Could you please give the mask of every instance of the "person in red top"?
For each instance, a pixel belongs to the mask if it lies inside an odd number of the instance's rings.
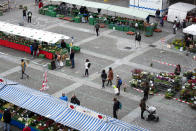
[[[43,6],[43,2],[41,0],[39,3],[39,8],[42,8]]]
[[[25,129],[24,127],[23,131],[31,131],[31,128],[27,125],[29,124],[25,124]]]

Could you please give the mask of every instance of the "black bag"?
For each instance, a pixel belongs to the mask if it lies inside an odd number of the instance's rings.
[[[88,66],[89,69],[91,65],[91,64],[89,61]]]

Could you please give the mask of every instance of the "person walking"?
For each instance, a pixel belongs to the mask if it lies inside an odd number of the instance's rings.
[[[175,75],[180,75],[181,71],[181,67],[179,63],[177,66],[176,64],[175,72],[174,70]]]
[[[88,71],[91,65],[91,64],[88,59],[86,59],[85,64],[85,76],[89,76],[89,72]]]
[[[95,26],[95,30],[98,37],[99,34],[99,30],[100,26],[99,23],[96,23]]]
[[[10,127],[11,117],[10,109],[6,109],[4,112],[3,116],[4,124],[4,131],[10,131]]]
[[[23,19],[26,20],[26,8],[23,8]]]
[[[158,8],[155,13],[156,21],[158,21],[160,16],[160,10]]]
[[[113,117],[117,119],[118,119],[117,114],[117,113],[120,108],[120,102],[116,99],[118,98],[114,98],[113,101],[114,101],[113,108]]]
[[[31,23],[32,13],[29,9],[27,14],[28,18],[28,23]]]
[[[107,86],[110,84],[111,87],[112,85],[113,75],[113,71],[111,67],[109,67],[108,76],[108,78],[107,81],[108,79]]]
[[[164,21],[163,16],[160,21],[160,24],[162,28],[164,25]]]
[[[102,88],[105,88],[105,82],[107,78],[107,75],[105,69],[103,69],[102,72],[101,76],[102,82]]]
[[[62,93],[62,97],[61,95],[60,99],[66,101],[67,102],[68,101],[68,97],[64,95],[66,94],[64,93]]]
[[[70,102],[77,105],[80,105],[80,101],[78,99],[75,94],[71,97],[71,101]]]
[[[74,59],[75,53],[73,49],[72,49],[70,54],[70,58],[71,64],[72,65],[71,68],[74,68],[75,66]]]
[[[28,76],[25,72],[27,64],[26,63],[24,60],[25,59],[21,59],[21,63],[22,75],[21,79],[23,79],[23,75],[26,75],[27,77],[28,80],[29,78],[29,74]]]
[[[146,82],[144,84],[144,99],[147,100],[148,99],[149,91],[149,84],[150,83]]]
[[[146,109],[146,103],[144,97],[143,100],[142,98],[140,102],[141,114],[141,119],[145,119],[144,118],[143,114]]]
[[[173,34],[176,34],[177,26],[176,28],[176,23],[174,21],[173,28]]]
[[[141,41],[141,35],[138,31],[135,36],[135,46],[137,49],[137,41],[139,44],[138,48],[139,47],[141,47],[140,43]]]
[[[122,84],[122,81],[120,77],[119,76],[118,74],[117,77],[116,82],[116,86],[118,89],[118,94],[116,95],[120,95],[120,88]]]

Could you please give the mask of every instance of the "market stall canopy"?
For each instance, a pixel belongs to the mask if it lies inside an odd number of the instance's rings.
[[[174,4],[170,6],[169,7],[168,12],[168,16],[167,20],[171,22],[174,22],[176,15],[180,21],[184,21],[182,20],[186,19],[187,13],[192,10],[196,8],[196,5],[194,5],[186,3],[179,2]]]
[[[147,131],[147,129],[144,129],[134,125],[128,124],[124,122],[114,118],[107,116],[106,121],[100,118],[98,118],[94,117],[88,114],[92,113],[97,114],[97,112],[91,110],[81,106],[73,105],[74,104],[71,105],[75,108],[70,108],[71,103],[67,102],[66,102],[48,94],[39,91],[20,85],[13,85],[1,86],[4,85],[1,81],[0,84],[0,98],[4,100],[14,104],[18,106],[31,111],[38,114],[46,117],[64,125],[70,127],[74,129],[86,131],[104,131],[108,130],[127,131]],[[82,109],[82,111],[77,111],[78,107]],[[98,113],[102,116],[106,116],[105,115]]]
[[[82,0],[51,0],[49,1],[63,2],[71,4],[79,5],[80,6],[84,6],[92,8],[98,8],[114,12],[123,14],[127,15],[132,16],[143,19],[146,19],[149,14],[150,13],[141,10],[128,8],[114,5],[111,5],[103,3],[94,2]]]
[[[190,35],[195,35],[196,37],[196,24],[193,24],[183,29],[183,33],[192,34]]]
[[[24,37],[31,39],[45,42],[50,43],[54,43],[58,42],[58,41],[63,39],[66,40],[66,39],[70,39],[70,37],[60,34],[50,32],[41,30],[34,29],[26,27],[15,25],[9,23],[3,22],[0,21],[0,31],[10,34]]]

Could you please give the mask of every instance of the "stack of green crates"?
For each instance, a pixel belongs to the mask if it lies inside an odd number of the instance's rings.
[[[154,27],[150,26],[147,26],[145,30],[146,31],[145,34],[147,36],[152,36],[153,34]]]
[[[131,27],[130,30],[132,32],[136,32],[136,29],[133,27]]]
[[[124,26],[124,30],[122,31],[129,32],[130,31],[130,27],[128,26]]]
[[[109,26],[109,29],[113,29],[114,26],[115,28],[115,25],[113,24],[109,24],[108,28]]]
[[[94,25],[95,18],[89,18],[89,23],[90,25]]]
[[[77,16],[78,17],[74,17],[74,19],[73,19],[75,23],[80,23],[81,22],[81,18]]]

